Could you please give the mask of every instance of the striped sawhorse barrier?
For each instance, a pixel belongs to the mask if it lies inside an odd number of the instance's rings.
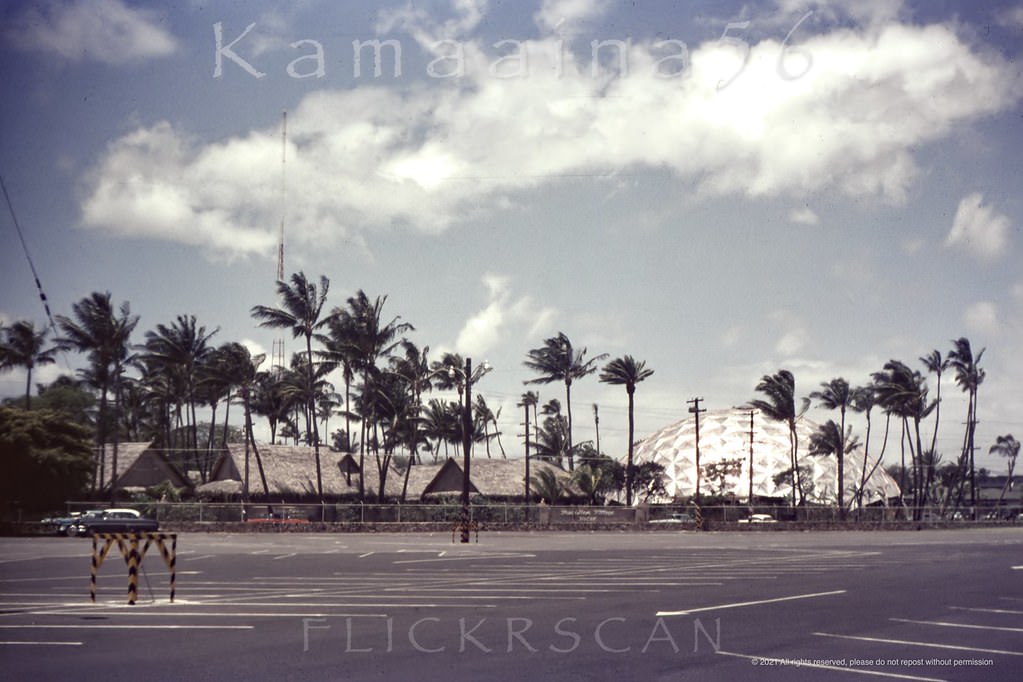
[[[139,567],[151,544],[156,544],[170,573],[170,602],[174,602],[176,582],[176,534],[146,532],[142,533],[94,533],[92,539],[92,552],[90,598],[92,602],[96,602],[96,578],[98,571],[113,545],[116,543],[128,567],[129,580],[128,597],[128,605],[134,605],[137,599],[138,573]],[[145,540],[144,546],[139,547],[140,540]],[[165,543],[170,540],[170,549]],[[104,543],[102,547],[98,546],[100,541]]]

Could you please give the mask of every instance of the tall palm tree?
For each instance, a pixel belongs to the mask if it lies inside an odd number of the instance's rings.
[[[869,465],[870,449],[870,441],[872,430],[872,423],[871,414],[877,402],[876,394],[873,386],[869,385],[856,388],[853,393],[852,409],[856,412],[863,413],[867,423],[860,480],[856,493],[857,506],[860,510],[863,506],[863,495],[865,491],[867,481],[882,462],[887,443],[890,423],[890,414],[886,416],[885,429],[880,453],[873,465]]]
[[[350,352],[354,369],[362,374],[363,394],[368,395],[372,378],[379,371],[376,362],[389,354],[399,344],[401,335],[415,329],[410,323],[400,322],[400,317],[396,316],[389,321],[384,321],[383,310],[388,296],[379,296],[371,300],[363,290],[358,290],[354,296],[347,298],[347,308],[335,308],[331,315],[336,321],[331,324],[344,333],[338,341]],[[369,412],[363,415],[362,426],[363,434],[360,445],[360,470],[364,471],[366,435],[374,418],[372,401],[363,401]],[[364,494],[363,476],[360,476],[359,493],[361,500]]]
[[[20,367],[26,369],[25,410],[31,409],[31,381],[34,367],[55,364],[55,356],[59,348],[55,346],[45,348],[47,329],[36,331],[33,321],[16,321],[10,328],[4,328],[0,337],[0,372]]]
[[[636,361],[630,354],[610,361],[603,368],[599,378],[600,382],[616,385],[625,385],[628,397],[628,444],[626,474],[626,504],[631,506],[632,499],[631,477],[633,473],[634,433],[634,396],[636,385],[653,374],[653,370],[646,368],[645,361]]]
[[[308,280],[303,271],[291,275],[291,284],[281,281],[277,282],[277,292],[282,304],[280,308],[257,305],[252,307],[251,312],[252,316],[260,321],[260,327],[279,328],[290,328],[294,338],[304,337],[306,344],[308,401],[306,407],[308,414],[315,415],[314,373],[314,362],[312,348],[312,339],[329,321],[321,316],[329,287],[329,280],[324,276],[320,277],[319,288]],[[315,417],[312,421],[312,435],[317,477],[317,490],[320,502],[323,503],[322,471],[320,462],[318,430]]]
[[[1006,457],[1008,469],[1006,481],[1003,487],[996,505],[1000,507],[1008,490],[1012,488],[1013,477],[1015,464],[1020,451],[1020,442],[1015,439],[1011,434],[1008,435],[998,436],[995,444],[990,447],[989,452],[992,454],[996,454]]]
[[[853,403],[854,393],[850,388],[849,383],[843,378],[836,378],[821,384],[821,390],[812,392],[810,398],[819,402],[822,407],[829,410],[838,409],[840,413],[839,434],[846,434],[846,413]],[[839,510],[839,517],[844,519],[846,506],[844,493],[845,451],[845,438],[837,438],[836,442],[837,476],[837,502]]]
[[[99,421],[97,431],[97,448],[101,454],[99,480],[104,478],[105,441],[111,434],[113,438],[110,484],[112,501],[116,501],[117,461],[119,440],[118,417],[120,402],[121,377],[126,364],[130,359],[130,338],[140,318],[131,314],[129,302],[125,301],[115,311],[110,292],[94,293],[72,305],[72,317],[57,315],[57,321],[63,334],[58,343],[62,348],[86,353],[90,364],[88,375],[101,392]],[[110,391],[114,393],[114,429],[109,428],[106,403]]]
[[[982,349],[974,355],[968,338],[960,338],[953,341],[953,348],[949,354],[949,361],[955,373],[955,379],[961,390],[968,394],[968,411],[962,456],[960,460],[960,470],[964,472],[968,466],[971,493],[970,498],[971,509],[976,507],[976,490],[974,454],[974,440],[976,424],[978,390],[986,375],[985,371],[978,366],[986,349]],[[958,497],[960,504],[963,496],[961,483]],[[965,482],[965,475],[960,479]]]
[[[569,338],[562,332],[558,332],[557,336],[545,339],[542,347],[529,350],[524,365],[541,376],[524,382],[526,384],[548,384],[556,382],[564,382],[566,395],[567,431],[567,451],[569,470],[574,470],[571,398],[571,387],[574,380],[582,378],[597,371],[597,364],[609,356],[602,354],[586,360],[587,348],[575,350]]]
[[[941,387],[942,373],[951,366],[951,358],[947,356],[943,358],[941,352],[936,349],[924,357],[919,358],[929,373],[935,374],[936,378],[935,412],[934,425],[930,448],[931,453],[936,453],[937,434],[940,422]],[[934,467],[929,467],[926,472],[926,486],[930,488],[936,472]]]
[[[920,430],[920,423],[935,409],[936,403],[928,400],[928,389],[923,376],[900,361],[891,360],[884,365],[883,372],[878,372],[873,375],[879,404],[887,411],[902,419],[904,431],[907,435],[910,448],[914,515],[918,519],[927,503],[928,491],[925,486],[925,477],[923,471],[926,461]]]
[[[257,368],[266,358],[265,354],[252,355],[246,347],[236,342],[230,342],[218,348],[222,371],[237,389],[244,412],[244,433],[246,470],[244,473],[243,488],[246,498],[248,494],[248,464],[250,447],[254,454],[264,493],[268,498],[269,494],[268,485],[261,459],[254,437],[252,424],[253,396],[258,389],[261,375]]]
[[[158,324],[154,330],[145,333],[146,343],[140,348],[144,351],[140,359],[152,368],[179,379],[183,395],[177,396],[177,404],[185,404],[190,441],[187,446],[205,482],[205,467],[199,462],[198,429],[195,407],[199,397],[198,385],[201,374],[201,368],[211,350],[208,342],[219,330],[206,331],[205,326],[198,325],[195,315],[180,315],[170,325]]]
[[[789,429],[790,451],[790,479],[792,488],[793,504],[802,504],[803,500],[802,482],[798,466],[798,439],[795,422],[804,415],[811,401],[802,398],[801,408],[797,410],[795,396],[795,381],[793,373],[783,369],[772,375],[763,375],[755,390],[764,394],[766,399],[753,399],[748,406],[761,412],[769,419],[786,422]]]

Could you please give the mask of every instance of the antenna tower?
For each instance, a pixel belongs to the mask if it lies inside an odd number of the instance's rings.
[[[281,215],[279,233],[279,240],[277,257],[276,280],[278,284],[284,281],[284,244],[286,209],[286,159],[287,137],[287,116],[286,111],[282,113],[281,152]],[[271,360],[271,369],[278,371],[284,369],[284,338],[274,339]]]

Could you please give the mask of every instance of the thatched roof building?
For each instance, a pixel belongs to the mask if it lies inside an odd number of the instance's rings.
[[[523,459],[483,459],[473,458],[470,469],[470,495],[493,499],[522,499],[525,494],[525,464]],[[428,501],[461,495],[463,486],[463,472],[461,459],[449,458],[440,464],[414,465],[409,475],[409,481],[406,501]],[[534,460],[531,464],[531,475],[535,475],[537,471],[547,469],[554,471],[569,490],[572,478],[569,473],[550,463]],[[400,495],[404,471],[389,474],[387,489],[388,495],[395,497]]]
[[[151,442],[124,442],[117,445],[117,486],[122,489],[133,488],[144,489],[167,482],[178,488],[191,488],[192,484],[184,474],[179,470],[157,449],[153,448]],[[109,489],[112,477],[113,453],[113,444],[107,444],[100,449],[99,455],[103,458],[102,474],[97,469],[97,476],[103,478],[97,483],[100,490]]]
[[[312,447],[258,444],[270,498],[298,501],[317,497],[316,473],[314,451]],[[525,467],[522,459],[474,459],[471,468],[471,495],[494,499],[522,499],[525,493]],[[409,472],[405,502],[430,501],[459,496],[462,490],[463,475],[460,460],[450,458],[441,463],[414,465]],[[195,488],[198,494],[222,497],[241,496],[245,488],[245,444],[229,444],[215,464],[208,483]],[[357,497],[359,482],[358,461],[354,456],[320,448],[323,493],[328,498]],[[407,472],[391,468],[388,472],[385,487],[385,497],[395,501],[401,498]],[[254,452],[250,449],[247,488],[251,496],[260,497],[264,494]],[[379,490],[379,474],[374,459],[368,456],[365,463],[367,471],[364,490],[367,497],[374,497]],[[552,470],[561,478],[567,490],[572,493],[571,474],[550,463],[534,460],[531,464],[531,475],[542,469]]]

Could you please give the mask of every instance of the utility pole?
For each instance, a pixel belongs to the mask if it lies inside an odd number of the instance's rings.
[[[750,409],[749,414],[750,421],[749,442],[749,486],[748,503],[752,514],[754,489],[753,475],[754,469],[753,457],[754,445],[754,420],[755,410]]]
[[[525,413],[525,504],[527,508],[527,523],[528,521],[528,509],[530,502],[530,449],[529,426],[529,408],[530,406],[528,401],[523,401]]]
[[[471,357],[465,359],[464,399],[463,420],[462,424],[463,432],[463,474],[461,503],[462,503],[460,528],[461,532],[461,544],[469,543],[470,531],[470,478],[472,431],[472,407],[471,400],[472,372]]]
[[[700,503],[700,483],[701,477],[700,464],[699,415],[707,410],[700,408],[700,403],[704,399],[701,397],[696,397],[686,402],[693,405],[688,410],[695,418],[695,466],[696,470],[695,491],[695,502],[698,507]]]

